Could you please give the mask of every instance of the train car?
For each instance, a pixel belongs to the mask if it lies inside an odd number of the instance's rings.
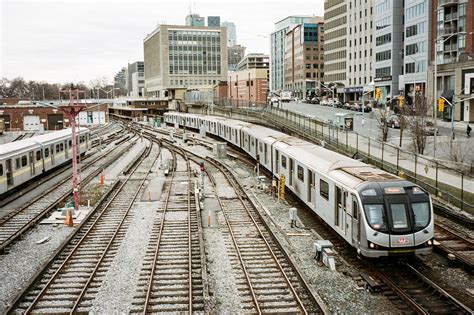
[[[72,144],[71,129],[69,128],[10,143],[0,145],[0,195],[13,190],[32,179],[71,160],[72,152]],[[90,133],[87,128],[80,128],[79,134],[76,139],[80,153],[84,154],[91,148]]]
[[[382,170],[300,139],[261,126],[245,123],[235,120],[201,115],[199,121],[209,127],[208,132],[232,143],[256,159],[278,179],[285,174],[285,185],[349,244],[355,248],[360,255],[367,257],[378,257],[396,255],[428,254],[432,252],[432,244],[434,233],[433,207],[429,194],[419,186]],[[187,117],[185,113],[166,113],[170,116],[164,118],[171,121],[177,117]],[[240,135],[239,141],[229,141],[229,132]],[[211,125],[217,121],[221,129],[216,131]]]

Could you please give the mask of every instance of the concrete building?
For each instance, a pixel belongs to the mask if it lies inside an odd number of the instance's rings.
[[[286,47],[286,34],[291,25],[301,24],[314,17],[311,16],[289,16],[275,23],[275,31],[271,35],[270,46],[271,50],[270,55],[270,90],[273,92],[281,92],[284,88],[284,67]]]
[[[374,52],[376,56],[374,65],[375,71],[374,79],[376,88],[381,88],[382,94],[382,102],[393,98],[400,95],[399,84],[399,76],[403,74],[403,67],[404,29],[404,10],[403,1],[379,0],[374,0],[374,18],[376,26],[374,32],[375,47]],[[428,7],[425,0],[417,11],[420,15],[427,11]],[[414,66],[408,66],[411,73],[415,72]]]
[[[316,17],[304,23],[291,26],[287,32],[286,37],[286,48],[284,66],[284,90],[292,91],[295,96],[301,99],[313,95],[316,91],[316,83],[323,81],[324,71],[323,42],[324,44],[323,33],[323,17]]]
[[[220,20],[220,16],[208,16],[207,19],[207,25],[210,27],[220,27],[221,25]]]
[[[324,35],[324,79],[325,83],[338,82],[346,85],[348,66],[347,61],[348,55],[347,51],[352,50],[352,46],[349,47],[348,30],[348,25],[349,19],[355,19],[355,17],[348,14],[349,5],[355,1],[341,0],[325,0],[324,5],[324,20],[325,24]]]
[[[152,97],[178,99],[183,99],[184,92],[187,88],[200,89],[210,89],[221,81],[225,81],[227,74],[227,36],[225,28],[169,25],[160,25],[144,39],[145,79],[146,95]]]
[[[143,97],[144,95],[145,82],[144,79],[144,61],[138,61],[128,65],[127,74],[126,86],[127,90],[127,96],[136,98],[139,97]]]
[[[404,68],[403,74],[399,76],[399,90],[403,92],[407,104],[412,105],[414,100],[415,92],[426,96],[426,88],[428,72],[428,65],[430,57],[430,41],[431,37],[430,28],[430,19],[431,5],[430,1],[422,0],[406,0],[404,9],[405,15],[404,22],[404,50],[402,55]]]
[[[244,58],[245,54],[245,50],[246,48],[240,45],[235,45],[231,47],[228,47],[228,71],[233,71],[237,70],[237,66],[242,59]]]
[[[114,77],[114,87],[119,87],[117,88],[125,89],[126,88],[127,74],[127,68],[123,67]]]
[[[261,53],[251,53],[242,58],[241,61],[238,63],[237,68],[239,70],[249,69],[252,68],[263,68],[268,69],[269,67],[269,56]]]
[[[221,26],[226,28],[227,32],[227,45],[228,47],[232,47],[237,44],[236,27],[234,23],[234,22],[223,21]]]
[[[185,25],[190,26],[195,26],[200,27],[205,26],[205,19],[198,14],[196,13],[192,13],[187,16],[186,15]]]

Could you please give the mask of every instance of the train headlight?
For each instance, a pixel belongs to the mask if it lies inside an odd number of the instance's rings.
[[[427,241],[427,245],[430,246],[432,246],[433,243],[431,239]]]
[[[373,243],[369,242],[369,247],[373,249],[375,248],[375,245]]]

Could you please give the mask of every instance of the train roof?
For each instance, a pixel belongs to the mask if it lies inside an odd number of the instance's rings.
[[[4,155],[9,154],[31,148],[36,147],[40,143],[45,143],[47,144],[58,139],[64,138],[70,136],[71,136],[71,128],[61,130],[52,132],[17,141],[4,144],[0,145],[0,155]],[[84,132],[88,131],[88,128],[82,127],[80,129],[80,133],[84,133]]]

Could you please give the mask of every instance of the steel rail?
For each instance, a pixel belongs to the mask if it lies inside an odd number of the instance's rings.
[[[282,267],[270,245],[264,235],[258,224],[255,220],[250,210],[247,205],[244,201],[240,193],[237,193],[238,197],[245,209],[250,218],[257,229],[265,244],[267,248],[274,260],[286,282],[304,314],[308,314],[300,298],[288,277]],[[221,171],[232,186],[236,192],[242,189],[237,186],[234,179],[229,175],[229,171],[218,161],[207,156],[207,160],[217,167]]]
[[[106,205],[101,213],[97,217],[68,255],[63,262],[57,269],[43,288],[36,296],[27,309],[26,308],[25,314],[30,314],[34,308],[46,291],[57,277],[62,269],[65,267],[69,260],[83,242],[88,235],[99,221],[106,210],[116,197],[123,188],[139,165],[148,155],[151,152],[152,144],[148,149],[141,157],[140,162],[136,164],[134,168],[127,177]],[[131,207],[130,205],[128,210],[127,210],[120,223],[119,226],[121,226],[126,217]],[[146,179],[145,175],[145,179],[137,190],[138,192]],[[115,238],[117,231],[117,229],[113,236]],[[136,194],[134,199],[135,201]],[[133,205],[133,202],[130,204]]]
[[[72,188],[66,192],[58,198],[48,207],[42,210],[30,220],[26,223],[18,230],[12,234],[10,236],[0,243],[0,252],[2,251],[23,233],[27,230],[53,208],[58,201],[64,199],[71,194]],[[42,194],[38,196],[28,203],[15,211],[4,220],[0,220],[0,228],[4,225],[9,222],[22,212],[35,203],[43,198],[45,198],[47,194],[53,193],[54,191],[69,181],[71,177],[67,177],[52,187]],[[132,146],[128,145],[124,150],[122,150],[118,153],[106,163],[102,165],[95,170],[85,178],[82,181],[82,183],[87,183],[100,173],[104,166],[110,165],[112,163],[120,156]],[[105,154],[100,156],[86,165],[88,169],[93,164],[105,157]]]

